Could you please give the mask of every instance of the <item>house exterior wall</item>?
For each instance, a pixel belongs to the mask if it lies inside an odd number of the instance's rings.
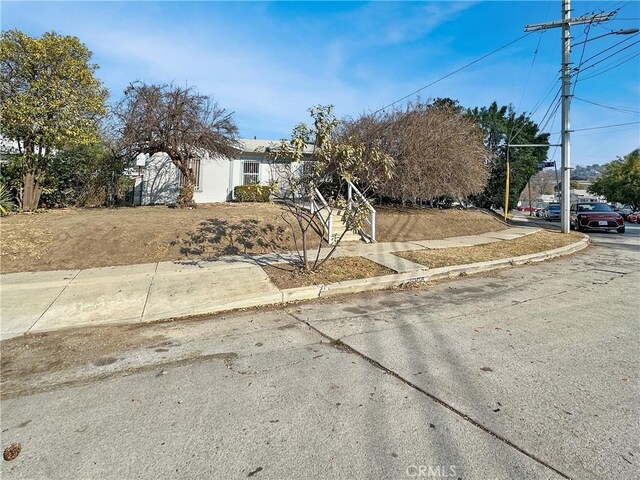
[[[134,199],[142,199],[139,203],[143,205],[164,204],[175,204],[179,193],[180,179],[180,172],[167,155],[162,152],[146,158],[146,163],[143,171],[142,182],[137,185],[139,191],[134,193]]]
[[[235,186],[244,185],[244,164],[249,161],[258,162],[257,182],[265,186],[272,181],[280,181],[282,176],[277,173],[278,167],[272,164],[264,150],[272,142],[263,140],[242,140],[245,149],[234,158],[229,158],[222,156],[210,157],[207,153],[200,159],[199,185],[194,191],[194,202],[199,203],[207,203],[231,201],[234,199],[233,191]],[[166,154],[160,153],[146,158],[141,166],[142,176],[136,176],[136,183],[133,193],[133,204],[138,205],[163,204],[172,204],[176,203],[180,188],[180,182],[181,174]]]
[[[211,157],[207,155],[201,159],[200,168],[200,181],[199,188],[194,191],[194,201],[197,203],[202,203],[223,202],[231,200],[229,179],[231,162],[228,158],[220,156]]]

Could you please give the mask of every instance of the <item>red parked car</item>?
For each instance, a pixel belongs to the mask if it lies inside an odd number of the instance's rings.
[[[631,223],[640,223],[640,211],[637,211],[632,213],[627,216],[627,221]]]
[[[518,211],[527,212],[535,211],[535,207],[534,207],[530,205],[526,205],[522,204],[523,205],[517,206],[517,209]]]
[[[580,203],[572,204],[570,210],[570,227],[580,231],[594,230],[605,231],[617,230],[618,233],[625,233],[624,220],[622,216],[612,210],[610,206],[605,203],[594,202],[592,203]]]

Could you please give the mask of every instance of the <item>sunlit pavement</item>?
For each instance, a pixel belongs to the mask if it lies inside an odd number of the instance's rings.
[[[632,226],[625,235],[591,233],[592,246],[586,251],[564,259],[436,284],[424,288],[366,294],[260,312],[249,311],[207,321],[153,325],[135,330],[141,335],[158,339],[158,348],[115,351],[108,366],[96,361],[75,370],[41,375],[32,392],[2,401],[2,446],[19,441],[23,450],[16,460],[2,462],[1,478],[433,478],[506,479],[541,478],[635,478],[640,468],[639,327],[638,318],[640,239],[638,226]]]

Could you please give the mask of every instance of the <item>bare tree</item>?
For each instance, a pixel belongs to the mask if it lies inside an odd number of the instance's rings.
[[[304,273],[315,272],[332,256],[338,245],[349,231],[360,231],[367,220],[371,206],[365,197],[369,191],[379,186],[381,182],[390,178],[393,167],[393,159],[381,151],[377,141],[367,144],[354,137],[339,139],[334,131],[338,124],[332,113],[333,106],[318,106],[309,110],[314,122],[312,128],[303,123],[294,128],[290,140],[282,140],[269,150],[277,185],[274,185],[276,198],[286,206],[287,212],[282,219],[290,226],[299,258],[293,262]],[[345,198],[346,182],[359,185],[362,196]],[[340,230],[329,234],[329,224],[332,215],[337,212],[343,226]],[[318,248],[313,256],[309,250],[311,236],[319,237]],[[330,246],[329,251],[323,256],[321,250],[322,246]]]
[[[209,97],[200,94],[192,87],[181,87],[171,84],[155,85],[136,82],[129,85],[124,93],[124,97],[116,107],[115,114],[118,124],[120,148],[130,159],[140,154],[166,153],[182,175],[180,191],[177,201],[178,207],[194,206],[193,193],[196,181],[191,162],[205,154],[232,156],[237,152],[237,139],[238,129],[232,118],[232,114],[228,113]]]
[[[414,202],[419,199],[429,200],[442,197],[464,198],[482,191],[486,184],[489,174],[486,164],[487,152],[484,146],[482,132],[455,102],[444,100],[427,103],[421,101],[411,104],[404,110],[397,110],[375,117],[368,115],[346,122],[344,132],[357,135],[365,140],[380,139],[383,150],[395,159],[394,173],[391,179],[383,183],[377,193],[406,202]]]

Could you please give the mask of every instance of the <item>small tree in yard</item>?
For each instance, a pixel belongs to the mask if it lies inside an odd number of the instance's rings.
[[[107,91],[94,76],[97,66],[89,63],[92,54],[76,37],[59,35],[54,32],[45,33],[41,38],[32,38],[17,30],[2,32],[0,39],[0,133],[5,137],[16,142],[18,148],[17,157],[21,185],[17,186],[18,199],[24,211],[32,211],[38,208],[44,180],[50,172],[56,152],[66,148],[94,143],[98,137],[98,122],[106,112]]]
[[[282,217],[292,229],[294,241],[298,252],[298,261],[294,262],[305,273],[315,272],[330,258],[348,230],[360,230],[369,212],[365,202],[359,199],[348,205],[344,195],[344,185],[347,180],[359,186],[363,194],[378,187],[380,182],[390,179],[393,167],[393,159],[381,151],[377,143],[365,143],[352,137],[338,140],[334,133],[338,123],[332,112],[332,106],[318,106],[309,110],[314,122],[312,128],[303,123],[295,127],[290,140],[283,140],[268,150],[278,177],[276,195],[287,207],[287,213]],[[328,233],[324,223],[330,214],[330,209],[340,211],[345,228],[333,236],[329,252],[322,258],[321,251],[323,239]],[[314,196],[317,189],[322,190],[329,207],[309,208],[309,204]],[[319,237],[318,247],[312,259],[309,250],[310,236]]]
[[[231,115],[208,97],[200,94],[192,87],[180,87],[173,85],[151,85],[137,82],[131,84],[125,91],[125,95],[115,110],[120,139],[120,147],[123,154],[132,159],[140,154],[166,153],[183,176],[177,203],[181,207],[194,206],[193,193],[196,181],[191,162],[207,152],[212,155],[232,156],[236,151],[238,129]]]

